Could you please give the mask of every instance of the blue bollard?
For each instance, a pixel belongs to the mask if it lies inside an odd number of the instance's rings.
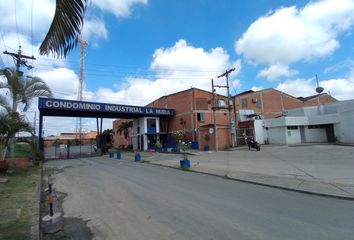
[[[117,152],[116,155],[117,153],[116,158],[117,159],[121,159],[121,152]]]
[[[134,161],[136,162],[141,161],[141,156],[138,152],[136,155],[135,153],[135,157]]]

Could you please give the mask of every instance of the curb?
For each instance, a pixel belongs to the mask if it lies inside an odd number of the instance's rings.
[[[37,185],[35,190],[35,194],[33,199],[34,203],[33,202],[32,222],[30,234],[30,239],[33,240],[39,240],[41,239],[40,228],[40,204],[41,194],[42,184],[43,170],[43,166],[40,166],[40,172],[37,179]]]
[[[295,192],[324,197],[337,199],[354,201],[354,197],[348,197],[344,196],[334,195],[323,193],[309,191],[291,188],[280,186],[273,185],[260,182],[253,181],[236,178],[234,178],[227,176],[220,175],[212,173],[203,172],[190,169],[187,171],[217,177],[230,180],[235,181],[246,183],[263,186],[278,189]],[[181,170],[180,169],[179,167],[169,166],[158,164],[151,162],[143,162],[145,163],[157,166]]]

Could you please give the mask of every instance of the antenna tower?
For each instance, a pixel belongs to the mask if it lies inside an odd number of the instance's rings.
[[[77,100],[79,101],[83,101],[84,99],[85,84],[84,77],[84,68],[85,52],[87,44],[86,40],[80,39],[79,38],[78,42],[80,46],[80,65],[79,82]],[[77,119],[76,126],[76,134],[79,135],[79,139],[81,140],[82,128],[82,121],[81,117]]]

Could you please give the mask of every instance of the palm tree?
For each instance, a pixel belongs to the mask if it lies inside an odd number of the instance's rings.
[[[19,73],[14,69],[10,68],[6,68],[0,71],[0,75],[5,76],[7,82],[0,82],[0,89],[8,89],[12,103],[11,107],[6,104],[6,99],[3,95],[0,99],[0,106],[7,105],[8,112],[17,112],[19,103],[23,103],[24,105],[23,111],[26,111],[30,105],[32,99],[41,96],[48,97],[52,97],[52,93],[48,85],[41,79],[37,77],[32,77],[28,79],[25,79],[19,75]]]
[[[56,8],[54,17],[52,23],[48,32],[45,38],[40,47],[39,51],[41,55],[52,53],[54,56],[55,54],[59,57],[66,57],[67,53],[71,51],[77,44],[79,36],[83,27],[85,11],[86,10],[87,0],[56,0]]]
[[[129,129],[133,127],[133,121],[127,121],[120,123],[120,124],[117,129],[117,134],[118,132],[121,136],[122,134],[123,133],[125,140],[128,140]]]
[[[52,93],[48,85],[44,81],[37,77],[32,77],[28,79],[24,79],[15,69],[6,68],[1,70],[0,71],[0,75],[5,76],[6,82],[0,82],[0,89],[7,89],[9,94],[9,99],[4,96],[5,95],[0,95],[0,106],[8,113],[4,116],[11,115],[17,113],[19,104],[22,103],[24,106],[23,111],[26,111],[30,105],[32,99],[39,96],[52,97]],[[6,136],[10,138],[6,141],[5,150],[10,144],[10,155],[13,156],[14,154],[14,143],[15,141],[14,136],[16,132],[16,128],[11,127],[11,131],[9,130]],[[12,121],[12,120],[16,122],[19,118],[11,117],[2,119],[6,124],[6,121]],[[23,126],[22,122],[18,122],[19,126]],[[10,104],[8,100],[11,100]]]
[[[11,139],[17,132],[24,131],[32,133],[32,128],[30,124],[21,116],[16,112],[12,112],[8,113],[1,112],[0,115],[0,154],[1,158],[0,160],[5,161],[5,158],[8,146],[11,141]],[[5,164],[4,165],[6,166],[6,162],[4,162]]]

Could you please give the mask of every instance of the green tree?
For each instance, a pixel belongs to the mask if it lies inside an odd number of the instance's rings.
[[[21,116],[16,112],[12,112],[8,113],[1,112],[0,115],[0,145],[1,151],[0,153],[2,162],[6,160],[5,159],[6,154],[11,138],[18,132],[23,131],[27,132],[32,133],[32,128],[30,124]]]
[[[133,121],[128,121],[124,122],[120,123],[120,124],[117,129],[117,134],[118,132],[121,136],[123,132],[123,134],[125,139],[128,140],[129,129],[133,127]]]
[[[36,97],[42,96],[47,97],[52,97],[52,93],[48,85],[41,79],[37,77],[33,77],[26,79],[21,76],[15,69],[9,68],[4,69],[0,70],[0,75],[5,76],[6,82],[0,82],[0,89],[7,89],[9,93],[9,96],[11,104],[10,108],[6,110],[13,113],[18,111],[18,106],[21,102],[25,105],[23,111],[26,111],[30,105],[31,101]],[[4,96],[0,99],[1,103],[7,105],[4,103],[8,100]]]
[[[88,0],[56,0],[56,7],[54,17],[52,23],[46,36],[40,47],[39,51],[41,55],[52,53],[54,56],[55,54],[59,57],[65,57],[77,44],[79,36],[80,36],[84,21],[85,12]]]
[[[48,97],[52,97],[52,93],[48,85],[41,79],[37,77],[25,78],[20,75],[15,69],[11,68],[7,68],[0,70],[0,75],[4,76],[6,81],[0,83],[0,90],[4,90],[8,92],[8,96],[0,95],[0,105],[5,112],[10,115],[17,113],[20,102],[24,105],[23,111],[26,111],[29,107],[32,100],[36,97],[43,96]],[[12,157],[14,154],[14,141],[15,143],[14,135],[18,132],[14,132],[15,128],[11,128],[12,130],[8,132],[13,134],[10,135],[5,147],[7,149],[9,145],[11,145],[10,152]],[[6,119],[6,121],[17,121],[20,119],[11,117]],[[20,122],[20,126],[24,122]],[[21,121],[25,121],[23,118]]]

